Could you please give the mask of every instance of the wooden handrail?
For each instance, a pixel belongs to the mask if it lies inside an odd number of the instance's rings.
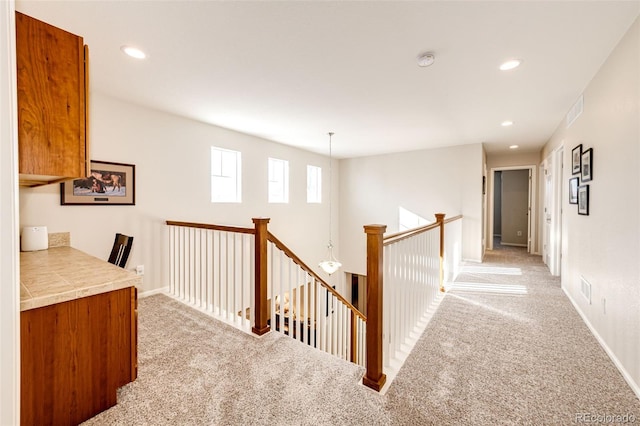
[[[414,228],[413,228],[384,236],[385,243],[387,240],[394,239],[398,237],[402,237],[416,233],[427,231],[434,228],[438,226],[438,222],[433,222],[433,223]]]
[[[255,228],[249,228],[230,226],[223,225],[207,224],[187,222],[171,221],[167,220],[166,224],[170,226],[178,226],[194,228],[203,229],[215,230],[219,231],[240,233],[249,234],[255,234]]]
[[[384,246],[392,244],[414,236],[419,234],[436,228],[439,226],[439,222],[436,222],[426,225],[399,232],[392,234],[386,235],[384,238]],[[444,223],[446,224],[452,222],[456,220],[462,219],[463,215],[459,215],[448,219],[445,219]]]
[[[447,224],[454,221],[459,220],[463,218],[463,215],[458,215],[444,220],[444,223]]]
[[[268,240],[273,243],[276,247],[284,252],[287,257],[291,258],[294,263],[295,263],[308,273],[339,300],[364,321],[366,322],[367,317],[349,302],[330,285],[326,282],[310,268],[290,249],[269,231],[268,233]]]
[[[414,228],[404,231],[388,235],[384,237],[383,244],[385,246],[389,245],[428,231],[436,228],[440,225],[437,221],[428,225],[422,226],[423,227]]]

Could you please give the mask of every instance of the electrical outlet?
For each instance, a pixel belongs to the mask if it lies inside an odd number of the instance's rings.
[[[522,231],[517,231],[517,235],[518,237],[522,236]]]
[[[144,265],[140,265],[136,266],[136,271],[137,275],[144,275]]]

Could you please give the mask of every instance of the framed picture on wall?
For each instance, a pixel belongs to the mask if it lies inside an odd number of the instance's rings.
[[[61,199],[61,205],[135,205],[135,165],[97,161],[91,161],[91,174],[83,178],[68,181],[60,183]]]
[[[591,147],[582,153],[581,158],[581,182],[588,182],[592,180],[592,175],[593,151]]]
[[[589,185],[583,185],[578,187],[578,214],[583,215],[589,215]]]
[[[578,204],[578,193],[579,179],[580,178],[577,177],[569,179],[569,203],[572,204]]]
[[[582,148],[582,144],[581,144],[572,149],[572,174],[577,174],[581,172],[581,164]]]

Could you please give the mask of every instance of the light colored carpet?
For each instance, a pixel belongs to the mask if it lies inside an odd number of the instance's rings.
[[[632,415],[640,423],[640,403],[559,288],[559,281],[549,275],[539,257],[527,255],[522,249],[497,249],[489,253],[482,265],[466,265],[455,286],[447,295],[386,394],[382,396],[361,385],[362,368],[340,360],[274,332],[260,338],[250,336],[162,295],[141,299],[139,306],[139,379],[120,390],[118,405],[88,421],[87,425],[329,425],[555,424],[572,424],[579,413],[606,415]],[[523,275],[508,275],[520,270]]]

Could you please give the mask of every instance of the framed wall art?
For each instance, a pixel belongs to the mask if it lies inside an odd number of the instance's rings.
[[[582,148],[582,144],[579,145],[572,149],[572,174],[577,174],[581,172],[581,164]]]
[[[583,215],[589,215],[589,185],[582,185],[578,187],[578,214]]]
[[[60,183],[61,205],[135,205],[135,165],[98,161],[91,161],[91,172],[90,176]]]
[[[581,158],[581,182],[588,182],[592,180],[593,176],[593,149],[589,148],[582,153]]]
[[[569,179],[569,203],[572,204],[578,204],[578,193],[579,179],[580,178],[577,177]]]

